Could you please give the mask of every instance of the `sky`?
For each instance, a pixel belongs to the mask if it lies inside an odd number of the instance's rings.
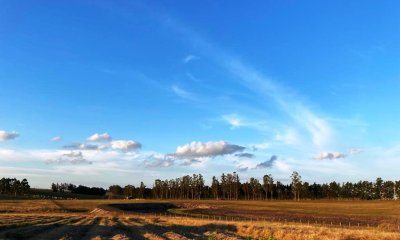
[[[236,171],[243,182],[252,177],[260,179],[266,174],[272,174],[275,180],[289,184],[291,172],[298,171],[304,181],[315,182],[373,180],[379,177],[389,180],[399,180],[400,156],[400,93],[400,1],[239,1],[228,3],[221,1],[85,1],[10,1],[0,0],[0,177],[27,178],[32,187],[49,188],[52,181],[107,187],[112,184],[139,184],[141,180],[150,187],[155,179],[177,178],[187,174],[201,173],[209,184],[211,177]]]

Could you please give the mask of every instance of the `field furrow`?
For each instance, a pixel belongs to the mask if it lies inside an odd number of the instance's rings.
[[[90,227],[82,239],[108,239],[115,235],[119,234],[118,230],[113,227],[113,226],[117,224],[116,219],[111,217],[105,216],[101,217],[96,217],[95,221]]]
[[[86,217],[74,217],[67,219],[65,222],[61,223],[57,223],[52,226],[48,226],[48,228],[42,228],[36,231],[35,234],[32,234],[33,237],[29,239],[39,240],[44,239],[58,239],[62,238],[66,236],[72,231],[74,231],[74,226],[76,226],[76,224],[80,224],[85,218]]]
[[[50,208],[57,209],[53,212],[48,212],[45,202],[29,207],[34,212],[22,211],[23,206],[29,206],[28,202],[14,203],[13,209],[20,209],[20,212],[8,214],[4,213],[0,214],[0,239],[25,239],[40,240],[52,239],[75,240],[101,239],[124,240],[173,240],[201,239],[230,240],[253,239],[301,240],[305,239],[310,240],[378,239],[391,240],[400,239],[400,218],[391,216],[379,216],[371,211],[371,216],[367,215],[354,214],[340,202],[311,202],[321,208],[329,204],[341,208],[341,216],[337,217],[325,210],[313,214],[308,202],[295,203],[291,202],[247,202],[244,207],[244,202],[206,201],[185,203],[190,208],[185,208],[185,204],[177,203],[176,213],[164,212],[149,212],[160,208],[165,203],[146,202],[133,206],[129,206],[136,203],[123,202],[122,200],[82,201],[48,201]],[[392,206],[395,212],[398,206],[398,202],[372,202],[362,207],[366,213],[370,212],[369,207],[378,206]],[[116,203],[120,208],[122,204],[128,204],[124,211],[112,208],[109,203]],[[356,220],[365,220],[366,227],[361,221],[359,226],[355,221],[349,224],[348,219]],[[357,207],[359,202],[346,202],[352,206]],[[47,210],[41,213],[37,212],[38,207]],[[278,214],[270,214],[273,207]],[[306,218],[301,214],[306,214],[314,218]],[[129,209],[140,210],[138,213]],[[251,209],[243,212],[243,208]],[[198,215],[199,213],[212,215]],[[291,221],[296,218],[300,221]],[[143,207],[147,208],[141,212]]]
[[[10,239],[19,238],[28,238],[48,229],[52,228],[56,226],[62,225],[68,222],[70,218],[62,217],[46,217],[42,219],[34,222],[31,222],[23,223],[15,225],[10,225],[8,229],[0,233],[0,237],[3,237],[7,239],[12,238]]]
[[[29,226],[32,226],[45,224],[58,221],[62,218],[58,217],[43,217],[37,216],[36,218],[32,219],[28,219],[25,221],[19,221],[15,223],[10,224],[0,227],[0,237],[1,237],[3,233],[8,231],[11,229],[20,230],[24,230],[25,228],[29,228]]]

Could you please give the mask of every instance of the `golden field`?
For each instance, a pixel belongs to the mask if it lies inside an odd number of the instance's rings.
[[[400,232],[398,224],[400,223],[400,203],[395,201],[302,201],[298,202],[290,201],[213,201],[209,200],[195,201],[145,201],[123,200],[4,200],[0,202],[0,239],[270,239],[400,239]],[[149,210],[144,213],[114,209],[108,204],[161,204],[169,202],[179,207],[166,212]]]

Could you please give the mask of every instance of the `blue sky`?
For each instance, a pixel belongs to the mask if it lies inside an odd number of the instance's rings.
[[[181,1],[165,3],[150,1],[41,1],[0,1],[0,176],[28,178],[33,186],[48,187],[50,182],[70,182],[95,186],[107,186],[111,184],[137,184],[142,180],[150,186],[155,178],[175,178],[184,174],[201,173],[209,180],[214,175],[237,170],[243,180],[270,173],[278,180],[287,182],[292,171],[297,170],[306,182],[353,181],[379,177],[398,180],[400,163],[400,130],[398,126],[400,94],[400,25],[398,1],[333,1],[258,1],[229,3],[210,1],[195,2]]]

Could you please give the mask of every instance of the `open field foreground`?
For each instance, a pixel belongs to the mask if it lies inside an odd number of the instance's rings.
[[[65,200],[61,201],[41,200],[21,200],[17,201],[0,201],[0,239],[270,239],[400,239],[399,222],[399,203],[392,201],[309,201],[301,202],[279,201],[273,202],[249,201],[245,202],[239,201],[167,201],[101,200]],[[336,219],[341,225],[334,223],[332,219]],[[354,220],[349,225],[348,219]],[[359,225],[355,222],[364,223]]]

